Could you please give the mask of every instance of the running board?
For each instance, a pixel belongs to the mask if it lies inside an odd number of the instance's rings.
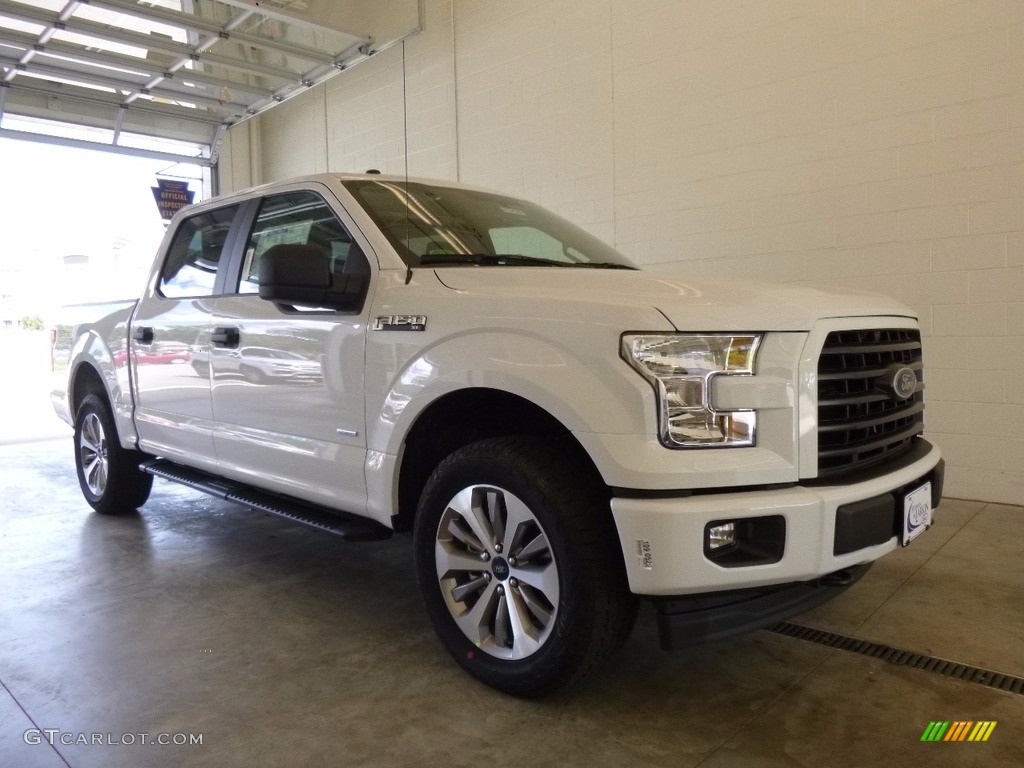
[[[166,459],[156,459],[142,463],[139,468],[152,475],[194,488],[215,497],[253,509],[282,517],[354,542],[382,540],[391,538],[392,530],[374,521],[347,513],[334,511],[298,500],[281,496],[257,489],[243,483],[230,480],[199,470],[182,466]]]

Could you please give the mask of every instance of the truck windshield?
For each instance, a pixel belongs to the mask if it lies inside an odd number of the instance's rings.
[[[370,216],[408,266],[438,267],[467,265],[490,266],[543,266],[635,269],[628,259],[587,232],[537,205],[525,201],[490,193],[410,182],[362,179],[344,181],[345,186]]]

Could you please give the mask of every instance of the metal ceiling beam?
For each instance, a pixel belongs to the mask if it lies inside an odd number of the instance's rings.
[[[210,146],[211,148],[210,160],[212,165],[216,166],[219,162],[221,144],[228,127],[227,125],[222,123],[216,130]]]
[[[67,100],[62,102],[63,112],[52,110],[52,102],[39,94],[12,90],[7,99],[7,121],[4,126],[36,133],[38,129],[17,124],[18,119],[53,123],[54,129],[42,132],[74,136],[82,139],[107,142],[111,140],[120,110],[107,108],[102,105]],[[177,152],[182,144],[189,155],[203,149],[202,155],[207,156],[208,144],[217,126],[207,123],[172,120],[137,111],[125,109],[118,144],[140,145],[138,137],[170,142],[173,146],[153,146],[154,149]],[[80,129],[93,129],[102,133],[101,137],[79,134]]]
[[[24,22],[49,27],[54,27],[62,31],[75,32],[109,42],[116,42],[144,49],[159,51],[174,56],[190,56],[195,52],[189,45],[164,39],[157,36],[130,31],[74,17],[61,21],[58,14],[33,7],[0,0],[0,15]]]
[[[325,80],[329,77],[350,67],[368,58],[371,54],[365,53],[363,44],[357,43],[340,53],[333,65],[320,65],[302,75],[297,82],[287,83],[274,91],[271,97],[274,101],[279,102],[286,99],[298,89],[311,87]],[[260,106],[256,109],[262,109],[264,105],[269,105],[271,100],[267,99],[257,102]]]
[[[173,73],[183,68],[192,59],[196,59],[199,53],[208,51],[220,38],[216,35],[211,35],[204,38],[200,37],[200,42],[192,47],[194,52],[190,57],[179,57],[169,66],[167,74],[152,76],[144,86],[144,92],[148,92],[160,85],[164,80],[173,78]],[[224,25],[224,29],[231,29],[241,23],[252,14],[248,10],[236,15]],[[130,104],[139,98],[142,94],[136,93],[129,96],[126,100],[126,104]],[[191,33],[194,37],[196,33]]]
[[[109,152],[119,154],[167,161],[188,163],[211,168],[215,164],[211,159],[206,157],[144,149],[71,138],[61,137],[16,130],[0,128],[0,137],[45,143],[53,145]]]
[[[38,43],[33,35],[12,30],[0,28],[0,45],[23,50],[35,50],[37,55],[46,54],[64,57],[85,63],[95,62],[106,66],[138,72],[152,77],[159,76],[170,79],[194,81],[220,88],[227,88],[244,93],[269,99],[273,95],[271,90],[214,76],[199,70],[182,68],[172,71],[149,60],[111,52],[91,50],[75,44],[52,39],[45,43]]]
[[[9,114],[101,128],[113,143],[43,136],[28,132],[3,132],[19,138],[212,165],[216,163],[221,140],[228,127],[260,113],[422,30],[425,0],[418,0],[418,26],[400,37],[377,46],[369,36],[319,24],[261,0],[214,0],[215,16],[205,17],[137,0],[65,0],[59,13],[13,0],[0,0],[0,16],[35,25],[42,31],[30,35],[0,26],[0,49],[15,56],[0,55],[0,87],[0,115],[5,104]],[[169,138],[203,147],[202,156],[119,146],[124,134]],[[298,37],[313,40],[313,46],[269,36],[241,30],[248,19],[261,22],[269,17],[301,30]],[[134,31],[126,17],[183,30],[189,42],[178,42],[163,35]],[[95,7],[112,13],[106,24],[75,13],[81,7]],[[277,54],[281,62],[269,65],[247,59],[252,48]],[[108,50],[114,44],[133,47],[147,53],[145,59]],[[245,78],[266,78],[262,87],[231,80],[237,71]],[[328,40],[352,42],[340,52],[318,44]],[[156,103],[164,100],[195,104],[196,108]],[[50,99],[65,100],[65,114],[60,114],[61,106]],[[305,29],[324,36],[306,37]],[[67,39],[74,33],[86,40]]]
[[[178,58],[208,62],[247,73],[257,73],[287,81],[291,81],[300,77],[301,72],[247,61],[216,53],[197,53],[193,46],[168,40],[155,36],[116,28],[82,19],[71,18],[64,22],[58,21],[58,15],[26,6],[13,4],[7,0],[0,0],[0,15],[25,22],[45,26],[56,26],[63,31],[74,32],[108,42],[113,42],[162,53]]]
[[[168,98],[175,101],[188,101],[213,109],[222,109],[237,116],[244,115],[247,105],[233,102],[220,103],[217,99],[194,92],[185,91],[158,86],[149,91],[144,88],[145,83],[116,77],[111,74],[100,74],[82,69],[73,69],[41,63],[39,58],[27,64],[16,64],[17,72],[27,75],[35,74],[47,76],[58,80],[67,81],[108,89],[122,90],[150,96]],[[216,118],[221,121],[229,115],[221,115]],[[125,98],[121,93],[121,104]]]
[[[128,106],[124,105],[121,99],[114,97],[105,97],[102,92],[86,92],[82,89],[70,91],[66,88],[44,85],[38,80],[30,84],[23,79],[3,86],[12,91],[23,91],[60,99],[65,99],[90,103],[105,107],[113,111],[122,108],[172,119],[188,121],[210,125],[217,125],[224,121],[220,117],[178,106],[157,104],[145,100]]]
[[[256,62],[248,62],[228,56],[209,52],[201,55],[190,54],[191,60],[214,64],[249,74],[256,73],[286,81],[295,81],[301,76],[301,72],[284,69]]]
[[[223,40],[242,42],[254,46],[306,59],[313,62],[329,64],[333,62],[333,56],[321,50],[294,43],[276,41],[255,35],[225,29],[225,25],[207,21],[197,16],[156,6],[147,6],[124,0],[89,0],[90,5],[147,19],[202,34],[214,35]],[[364,43],[368,40],[360,38]]]
[[[128,110],[123,107],[118,110],[113,133],[112,144],[117,145],[119,141],[120,136],[127,111]]]
[[[218,0],[223,4],[241,9],[245,9],[289,24],[294,24],[316,29],[326,29],[333,32],[359,39],[364,43],[373,43],[373,38],[362,32],[358,32],[335,26],[328,26],[314,22],[290,12],[286,8],[270,6],[261,0]]]
[[[33,133],[41,132],[112,144],[116,121],[114,114],[94,105],[76,104],[76,112],[62,121],[51,109],[38,103],[38,98],[24,93],[12,92],[8,104],[5,127]],[[117,145],[147,147],[158,151],[183,152],[189,155],[209,156],[209,142],[215,133],[214,126],[197,123],[168,123],[150,116],[126,111]],[[49,125],[49,128],[36,128],[20,124],[22,120]],[[90,131],[88,136],[81,131]],[[145,143],[151,139],[153,144]]]
[[[421,32],[425,29],[426,8],[424,0],[417,0],[417,24],[406,32],[390,40],[379,43],[354,46],[355,54],[351,55],[353,48],[348,49],[337,57],[332,67],[319,67],[301,76],[301,85],[308,87],[327,80],[331,76],[355,66]],[[262,100],[251,105],[245,117],[239,122],[243,122],[296,95],[305,89],[293,83],[287,83],[275,91],[273,101]],[[239,7],[247,7],[258,4],[258,0],[220,0],[218,1]],[[220,151],[215,147],[215,153]]]

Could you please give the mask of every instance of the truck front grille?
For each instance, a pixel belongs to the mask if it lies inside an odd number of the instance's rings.
[[[908,329],[837,331],[828,335],[819,360],[818,373],[818,478],[829,477],[879,464],[907,450],[916,436],[923,432],[922,351],[919,331]],[[915,372],[918,383],[913,395],[905,399],[898,398],[890,384],[896,371],[905,366]]]

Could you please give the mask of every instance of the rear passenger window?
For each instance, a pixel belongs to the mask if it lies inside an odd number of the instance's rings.
[[[262,203],[245,251],[245,259],[238,289],[238,293],[257,293],[259,284],[259,265],[262,255],[271,247],[283,244],[292,244],[316,246],[329,256],[333,272],[337,274],[367,274],[368,264],[361,250],[334,212],[320,196],[312,192],[301,191],[268,197]]]
[[[213,292],[218,268],[229,230],[238,206],[229,206],[193,216],[182,222],[175,233],[161,275],[159,290],[163,296],[170,298],[210,296]]]

